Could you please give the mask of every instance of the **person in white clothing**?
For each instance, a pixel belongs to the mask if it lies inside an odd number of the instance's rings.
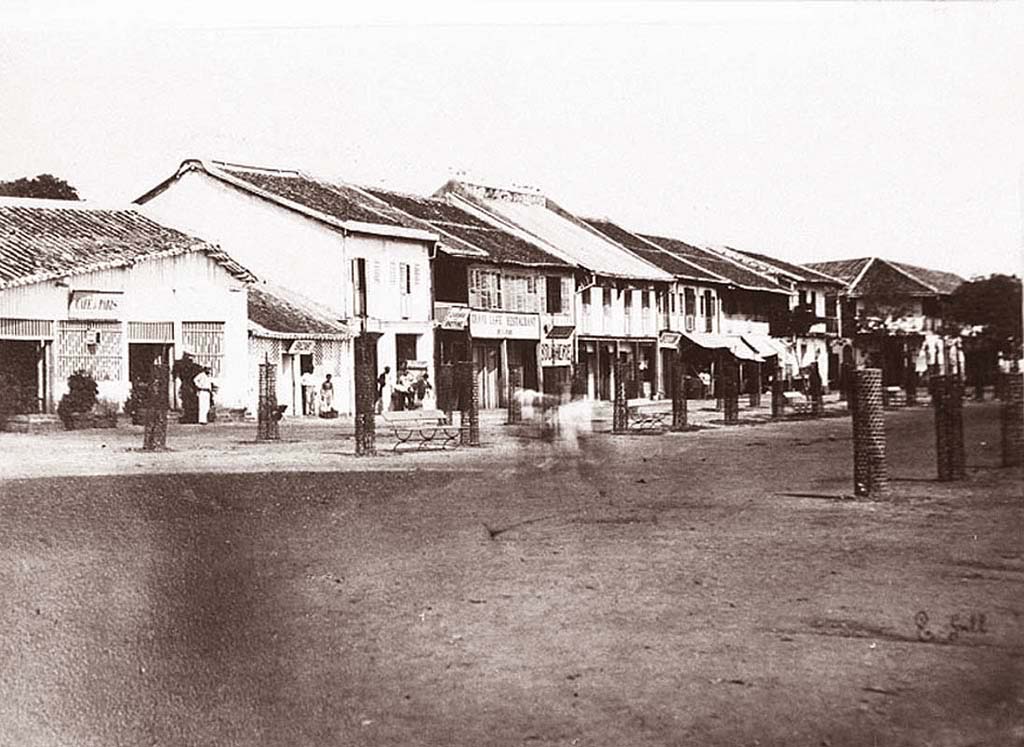
[[[209,367],[203,367],[201,371],[194,377],[193,382],[197,391],[198,403],[198,423],[204,425],[208,423],[212,394],[214,386]]]

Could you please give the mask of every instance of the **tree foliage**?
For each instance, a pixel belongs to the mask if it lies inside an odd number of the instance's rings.
[[[38,198],[64,200],[80,200],[76,189],[64,180],[50,174],[41,174],[31,179],[23,177],[12,181],[0,181],[0,196]]]
[[[957,323],[966,326],[983,327],[982,336],[999,350],[1007,354],[1018,354],[1022,339],[1022,283],[1018,277],[1000,274],[995,274],[988,277],[965,282],[951,295],[947,309],[948,316]]]

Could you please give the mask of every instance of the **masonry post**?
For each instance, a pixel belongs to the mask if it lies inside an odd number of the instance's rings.
[[[879,497],[888,494],[889,490],[882,395],[882,369],[866,368],[854,372],[853,411],[854,484],[855,495],[863,497]]]
[[[354,339],[355,371],[355,438],[356,454],[360,456],[369,456],[376,454],[375,436],[376,374],[373,361],[372,348],[376,341],[364,332]]]
[[[152,366],[152,379],[145,411],[143,451],[166,450],[169,370],[167,364],[157,363]]]
[[[1001,390],[1003,396],[1001,408],[1002,462],[1003,467],[1018,466],[1024,463],[1024,378],[1024,374],[1017,372],[1000,374]]]
[[[615,362],[615,386],[613,406],[613,424],[612,429],[613,433],[626,433],[628,430],[628,408],[626,396],[625,365],[618,357]]]
[[[688,424],[688,414],[686,394],[686,383],[685,368],[681,353],[677,350],[671,359],[672,409],[672,431],[685,431]]]

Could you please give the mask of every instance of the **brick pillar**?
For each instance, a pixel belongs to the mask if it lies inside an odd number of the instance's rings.
[[[1000,374],[1003,399],[1001,410],[1002,462],[1003,467],[1019,466],[1024,462],[1024,379],[1020,372]]]
[[[952,473],[950,451],[950,433],[949,424],[950,394],[949,377],[941,375],[936,375],[931,378],[932,402],[934,413],[934,423],[936,439],[936,461],[938,480],[943,482],[953,480]]]
[[[522,405],[519,394],[522,389],[522,369],[518,367],[509,367],[509,381],[507,401],[507,424],[516,424],[522,422]]]
[[[277,364],[266,360],[259,365],[259,385],[257,415],[257,441],[280,440],[279,421],[280,413],[278,409],[276,394],[276,380]]]
[[[738,420],[738,413],[739,409],[738,400],[739,391],[738,366],[734,360],[723,360],[722,367],[722,394],[724,413],[724,423],[729,424],[736,424]]]
[[[759,407],[761,403],[762,373],[762,363],[758,362],[754,364],[754,373],[749,384],[750,388],[749,395],[749,406],[752,408]]]
[[[686,385],[685,367],[680,354],[677,351],[671,360],[671,368],[672,424],[672,431],[681,431],[686,429],[688,425],[688,412],[686,394]]]
[[[626,395],[626,365],[620,360],[616,358],[615,365],[615,387],[613,405],[613,425],[612,429],[613,433],[626,433],[628,430],[628,407]]]
[[[773,419],[778,419],[782,418],[784,414],[783,397],[783,389],[782,370],[777,368],[772,382],[771,391],[771,406],[772,410],[771,414]]]
[[[882,370],[875,367],[855,371],[853,399],[854,491],[857,496],[871,497],[884,496],[889,492],[882,394]]]
[[[958,375],[951,378],[949,400],[948,421],[950,452],[950,466],[953,480],[961,480],[966,478],[966,461],[963,428],[963,400],[965,389],[962,377]]]
[[[447,424],[453,424],[452,418],[453,412],[456,408],[455,377],[454,366],[451,364],[439,364],[437,372],[438,379],[437,388],[437,393],[438,407],[445,413]]]
[[[150,451],[166,450],[169,370],[167,364],[153,364],[152,371],[152,379],[145,410],[143,450]]]
[[[375,344],[375,340],[363,334],[354,339],[354,350],[355,364],[354,368],[355,400],[355,436],[356,456],[371,456],[376,454],[375,437],[375,408],[377,395],[376,386],[376,373],[373,362],[372,348]]]
[[[462,445],[471,446],[480,446],[479,417],[479,379],[474,363],[470,361],[456,363],[458,371],[456,378],[459,394],[460,420],[460,441]]]
[[[813,417],[820,417],[824,414],[823,395],[823,384],[817,361],[813,361],[809,367],[810,373],[810,380],[811,412]]]

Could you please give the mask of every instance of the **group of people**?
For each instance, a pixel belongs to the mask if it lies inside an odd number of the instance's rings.
[[[306,371],[301,375],[300,380],[303,396],[303,414],[308,416],[317,415],[323,418],[337,417],[337,412],[334,406],[334,386],[331,373],[326,374],[323,381],[317,387],[317,380],[312,371]]]
[[[385,410],[394,411],[421,409],[433,409],[433,389],[426,371],[416,374],[405,368],[401,369],[396,380],[392,380],[390,367],[386,366],[377,379],[377,393],[376,412],[380,413]]]

